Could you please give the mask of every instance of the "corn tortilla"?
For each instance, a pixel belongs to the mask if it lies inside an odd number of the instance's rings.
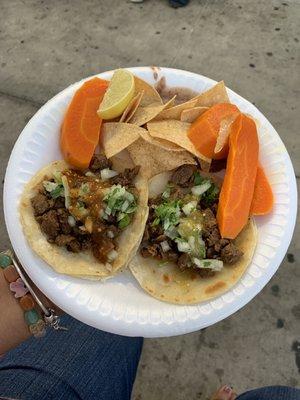
[[[29,181],[25,187],[20,201],[19,210],[23,231],[32,250],[51,266],[58,273],[81,277],[97,279],[104,279],[112,276],[127,266],[128,262],[135,253],[142,236],[145,223],[147,219],[148,211],[147,203],[148,193],[148,189],[145,180],[140,176],[138,176],[135,184],[139,194],[138,207],[131,224],[123,231],[118,240],[118,258],[112,263],[108,263],[104,264],[94,258],[91,251],[76,253],[69,252],[63,247],[57,246],[48,242],[33,214],[33,209],[31,203],[31,198],[34,197],[37,191],[37,187],[46,177],[51,178],[54,171],[62,171],[71,167],[63,161],[55,161],[43,168]]]
[[[177,265],[171,262],[159,265],[159,261],[152,258],[143,258],[138,251],[129,265],[131,271],[143,289],[152,296],[162,301],[177,304],[193,304],[209,300],[218,296],[226,292],[240,280],[252,259],[257,241],[257,230],[253,219],[250,219],[248,223],[236,239],[235,243],[238,247],[244,253],[241,259],[234,265],[224,265],[224,268],[212,277],[202,278],[195,271],[181,271]],[[149,182],[149,193],[151,197],[156,196],[164,190],[165,185],[170,177],[170,172],[165,172],[152,178]]]

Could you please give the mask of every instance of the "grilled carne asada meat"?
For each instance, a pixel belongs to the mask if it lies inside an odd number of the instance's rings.
[[[88,171],[67,170],[50,180],[45,177],[45,181],[38,188],[37,194],[31,199],[34,215],[48,241],[56,245],[65,247],[68,251],[76,253],[87,250],[91,250],[96,258],[103,263],[112,261],[117,255],[117,238],[125,227],[130,223],[136,209],[136,191],[134,187],[134,180],[140,168],[126,169],[123,173],[117,174],[110,170],[112,163],[102,154],[97,154],[92,158]],[[110,178],[102,180],[102,173],[104,169],[112,173]],[[69,194],[66,194],[66,188],[62,179],[62,174],[67,180]],[[66,195],[70,202],[66,208]]]
[[[146,257],[152,257],[158,260],[175,262],[181,270],[193,269],[199,273],[202,278],[212,276],[223,267],[223,263],[233,265],[244,255],[231,240],[221,238],[216,218],[218,199],[218,189],[211,180],[201,177],[201,172],[193,165],[183,165],[174,171],[164,192],[160,195],[149,200],[149,214],[141,246],[141,256]]]

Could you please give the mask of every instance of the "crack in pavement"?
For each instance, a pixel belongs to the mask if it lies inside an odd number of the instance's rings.
[[[0,96],[3,96],[16,100],[29,103],[39,108],[45,103],[41,103],[34,100],[26,97],[20,96],[5,92],[1,91],[0,92]]]

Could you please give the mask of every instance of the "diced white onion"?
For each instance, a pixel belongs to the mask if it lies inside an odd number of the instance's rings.
[[[100,171],[101,178],[104,182],[105,181],[116,176],[117,174],[118,176],[118,172],[108,169],[110,168],[106,168]]]
[[[114,239],[115,234],[114,236],[114,232],[109,230],[108,232],[107,230],[107,237],[112,239],[113,237]]]
[[[129,203],[131,203],[135,200],[133,194],[127,191],[125,191],[124,196],[126,199],[127,201],[128,199]]]
[[[221,260],[211,259],[203,259],[193,258],[193,261],[196,266],[200,268],[206,269],[210,269],[213,271],[221,271],[223,267],[223,263]]]
[[[105,213],[108,215],[111,215],[111,211],[110,207],[107,206],[105,209]]]
[[[167,241],[164,241],[160,243],[160,244],[162,248],[163,252],[166,252],[170,250],[170,247]]]
[[[62,175],[60,171],[55,171],[53,174],[55,181],[59,184],[63,183],[62,182],[61,179]]]
[[[68,224],[72,227],[74,227],[76,225],[76,221],[74,217],[70,215],[68,217]]]
[[[110,262],[115,260],[118,256],[118,252],[117,251],[113,249],[114,250],[112,250],[108,253],[107,257]]]
[[[168,229],[170,226],[171,225],[169,220],[167,219],[165,219],[163,223],[163,227],[164,231],[168,230]]]
[[[85,174],[85,176],[91,177],[95,177],[96,176],[93,172],[89,171],[88,170]]]
[[[50,192],[56,189],[58,185],[58,183],[53,182],[49,181],[45,181],[44,180],[43,185],[46,190],[46,191]]]
[[[121,211],[124,212],[126,211],[130,204],[128,200],[125,200],[121,207]]]
[[[178,233],[175,227],[173,227],[173,228],[165,230],[165,235],[171,239],[176,239],[174,238],[178,237]]]
[[[184,241],[178,241],[177,244],[178,251],[186,253],[190,252],[191,250],[189,243],[188,243]]]
[[[118,222],[124,218],[125,216],[125,214],[121,212],[118,214],[117,220]]]
[[[182,207],[182,209],[184,213],[184,214],[188,216],[191,212],[195,210],[197,205],[197,201],[192,201],[188,203]]]
[[[201,238],[203,237],[199,237],[198,240],[199,247],[200,246],[205,248],[205,243],[203,239]]]
[[[191,190],[194,195],[199,196],[206,192],[211,186],[211,184],[209,181],[204,183],[203,184],[192,187],[192,189]]]
[[[195,238],[194,236],[190,236],[188,239],[188,242],[191,249],[194,250],[195,248]]]

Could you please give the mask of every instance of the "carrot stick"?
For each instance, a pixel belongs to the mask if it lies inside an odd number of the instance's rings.
[[[232,118],[239,114],[239,110],[235,105],[228,103],[221,103],[213,106],[197,118],[191,125],[188,135],[190,139],[199,152],[208,158],[217,159],[222,159],[227,157],[228,151],[228,135],[223,147],[219,152],[215,153],[215,148],[220,130],[222,122]]]
[[[96,146],[91,142],[87,140],[75,131],[71,143],[66,140],[62,137],[61,142],[61,146],[63,153],[64,159],[70,164],[80,169],[84,169],[87,168],[94,153]]]
[[[65,160],[76,167],[83,169],[88,166],[99,140],[100,131],[102,119],[98,117],[97,112],[100,103],[108,86],[108,82],[96,77],[84,83],[76,92],[67,110],[61,130],[61,149]]]
[[[272,209],[274,200],[272,190],[267,178],[261,165],[259,163],[257,170],[256,180],[255,185],[253,197],[251,205],[250,213],[253,215],[264,215],[269,213]]]
[[[217,214],[217,219],[221,236],[224,238],[234,239],[241,231],[248,221],[255,183],[257,171],[259,146],[258,137],[255,122],[244,114],[240,114],[234,122],[232,128],[229,140],[229,152],[227,162],[227,166],[224,181],[221,189]]]

